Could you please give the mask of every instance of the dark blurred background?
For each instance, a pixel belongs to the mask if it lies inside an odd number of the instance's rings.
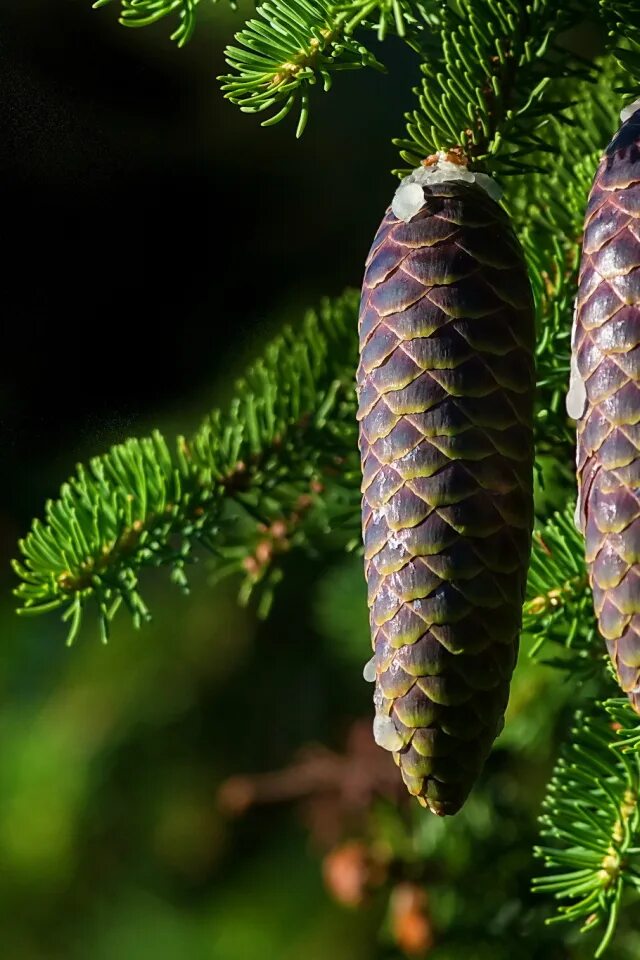
[[[2,339],[0,389],[0,533],[4,667],[0,679],[0,923],[6,960],[229,958],[367,956],[377,941],[380,917],[345,914],[323,891],[319,860],[306,830],[288,807],[270,806],[236,821],[220,812],[216,791],[228,775],[286,767],[308,740],[342,744],[353,718],[367,709],[369,692],[357,678],[367,650],[364,622],[359,627],[355,679],[345,685],[311,623],[310,572],[303,569],[279,599],[270,623],[257,628],[252,614],[238,611],[232,586],[213,594],[202,571],[189,601],[167,591],[163,576],[147,584],[156,622],[137,635],[123,617],[107,650],[89,620],[76,648],[66,651],[63,630],[54,617],[23,622],[14,616],[8,559],[16,554],[16,541],[79,461],[105,450],[109,444],[159,425],[169,435],[190,430],[230,385],[229,378],[277,327],[323,296],[358,284],[368,244],[393,186],[391,134],[398,133],[416,64],[391,43],[386,51],[396,79],[353,73],[338,77],[339,97],[317,96],[307,134],[297,143],[290,123],[266,130],[223,100],[215,76],[224,71],[222,49],[243,18],[223,5],[204,14],[192,42],[181,52],[169,41],[170,20],[144,31],[125,30],[116,23],[117,4],[92,12],[89,0],[4,0],[0,9],[0,188],[2,199]],[[363,697],[344,708],[355,688]]]
[[[125,30],[116,23],[117,4],[92,12],[88,0],[4,0],[0,11],[1,179],[4,236],[3,257],[2,446],[13,468],[1,473],[23,522],[50,488],[50,461],[63,474],[75,449],[95,450],[179,409],[185,426],[214,396],[216,376],[270,330],[270,325],[318,298],[359,282],[364,255],[393,183],[387,171],[395,160],[389,134],[401,132],[401,113],[408,105],[408,85],[418,71],[404,50],[388,45],[394,81],[373,72],[338,75],[339,96],[317,95],[306,136],[297,143],[290,123],[267,130],[222,99],[215,77],[225,70],[222,47],[243,19],[222,5],[202,13],[200,26],[189,46],[180,52],[169,40],[170,18],[148,30]]]
[[[418,65],[393,41],[382,54],[392,74],[340,73],[329,96],[317,92],[304,138],[295,142],[292,122],[266,130],[223,100],[214,77],[223,71],[222,48],[242,19],[222,5],[203,15],[190,46],[180,52],[169,40],[169,21],[139,32],[118,26],[116,4],[94,12],[88,0],[4,0],[0,9],[0,188],[2,199],[2,337],[0,392],[0,528],[3,666],[0,676],[0,922],[3,960],[387,960],[414,956],[445,960],[559,960],[590,955],[542,925],[548,909],[528,895],[535,817],[565,718],[566,684],[523,657],[515,680],[507,729],[464,813],[446,825],[406,802],[388,755],[371,746],[369,689],[360,676],[369,653],[363,582],[358,557],[331,568],[295,559],[266,624],[236,605],[234,584],[211,590],[204,563],[194,572],[188,601],[169,588],[163,573],[144,584],[155,622],[136,634],[123,615],[105,649],[90,618],[71,652],[55,616],[23,621],[14,616],[8,563],[18,539],[78,462],[158,425],[168,436],[188,431],[230,389],[231,377],[284,320],[292,320],[320,297],[359,283],[364,257],[393,187],[391,137],[399,134]],[[639,941],[632,928],[622,935],[618,958],[638,958]]]

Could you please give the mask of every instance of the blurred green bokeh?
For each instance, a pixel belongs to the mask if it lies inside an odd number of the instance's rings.
[[[215,793],[222,779],[234,771],[266,769],[289,760],[291,751],[308,737],[326,737],[332,724],[323,700],[329,665],[320,652],[294,663],[299,630],[285,621],[257,632],[251,615],[240,612],[230,591],[211,592],[201,571],[194,578],[194,592],[187,602],[159,581],[150,588],[156,623],[137,634],[122,617],[116,640],[105,649],[89,634],[71,651],[64,648],[63,633],[52,621],[16,620],[9,603],[3,605],[2,620],[7,639],[0,734],[0,907],[5,956],[19,958],[176,958],[186,956],[221,958],[285,957],[366,956],[376,918],[343,913],[323,892],[317,859],[310,855],[304,833],[288,812],[270,811],[233,824],[219,812]]]
[[[368,647],[358,560],[328,571],[296,565],[279,594],[271,620],[258,626],[251,613],[238,610],[230,587],[210,591],[203,566],[196,572],[189,600],[169,591],[160,574],[149,584],[155,624],[136,634],[123,616],[113,642],[105,649],[88,630],[70,652],[63,645],[63,631],[50,620],[16,620],[8,603],[2,609],[6,650],[0,730],[0,904],[4,956],[21,960],[93,957],[108,960],[172,960],[188,956],[224,960],[397,957],[385,926],[386,899],[382,891],[358,912],[335,905],[322,884],[319,857],[292,805],[255,809],[237,821],[222,814],[216,801],[217,787],[229,774],[286,766],[296,749],[311,740],[339,747],[350,720],[367,712],[369,693],[359,674]],[[554,931],[542,931],[543,905],[531,902],[527,891],[535,817],[555,747],[555,730],[564,723],[563,701],[571,686],[559,684],[557,674],[523,657],[516,676],[507,726],[480,785],[459,817],[441,822],[417,807],[400,813],[384,801],[363,818],[362,833],[388,843],[422,876],[425,865],[438,947],[429,954],[439,960],[510,956],[517,945],[518,957],[588,957],[588,951],[562,948]],[[640,940],[628,933],[629,950],[618,949],[617,957],[633,957]]]
[[[298,749],[311,741],[340,750],[351,721],[368,713],[370,692],[360,675],[368,644],[359,559],[355,558],[328,570],[297,560],[291,564],[269,621],[258,625],[252,612],[238,609],[231,584],[211,590],[206,581],[206,563],[193,569],[193,592],[187,600],[169,589],[161,573],[147,582],[155,622],[137,634],[123,615],[106,649],[87,626],[77,647],[65,649],[63,629],[52,620],[17,620],[7,602],[2,610],[6,650],[0,721],[0,908],[4,956],[24,960],[97,957],[101,960],[175,960],[187,956],[226,960],[262,960],[265,956],[299,960],[401,958],[388,929],[388,881],[357,911],[337,905],[323,886],[320,859],[326,851],[306,829],[297,804],[258,806],[237,819],[225,814],[216,800],[219,786],[229,775],[287,767]],[[587,958],[587,945],[563,946],[558,928],[544,929],[545,906],[528,894],[536,813],[566,717],[564,702],[573,690],[556,672],[531,663],[524,652],[516,675],[506,728],[479,785],[461,815],[442,822],[416,806],[377,801],[345,830],[345,840],[357,835],[391,848],[404,874],[426,883],[436,944],[428,955],[439,960],[498,958]],[[613,957],[636,957],[640,937],[628,929],[619,937]]]

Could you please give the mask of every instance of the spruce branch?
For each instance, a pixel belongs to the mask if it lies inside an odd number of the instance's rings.
[[[353,379],[357,347],[357,294],[349,292],[316,313],[309,313],[300,327],[284,329],[236,385],[234,396],[225,410],[214,410],[190,441],[180,438],[171,448],[158,432],[143,440],[131,440],[94,459],[63,486],[58,500],[47,503],[44,522],[37,519],[20,547],[24,559],[13,566],[23,582],[16,589],[24,613],[39,613],[60,608],[69,624],[69,643],[77,636],[84,610],[90,602],[97,606],[103,639],[107,638],[109,624],[123,601],[138,625],[150,617],[138,585],[143,569],[167,565],[177,586],[187,590],[186,566],[198,546],[212,553],[216,576],[242,571],[245,578],[240,595],[246,600],[256,586],[264,587],[263,610],[279,575],[276,559],[294,546],[313,550],[314,540],[323,535],[330,547],[334,527],[340,548],[355,536],[359,485]]]
[[[531,154],[549,151],[550,147],[543,132],[551,116],[566,108],[571,101],[557,91],[557,80],[589,76],[588,65],[556,46],[556,37],[585,14],[583,9],[551,0],[533,0],[521,3],[509,0],[441,0],[437,5],[439,13],[439,52],[424,62],[422,84],[416,91],[418,106],[407,115],[407,138],[395,140],[401,156],[413,169],[427,156],[440,151],[459,150],[478,167],[503,173],[521,172],[536,166]]]
[[[640,7],[636,0],[600,0],[600,7],[608,32],[608,36],[611,52],[623,69],[615,89],[619,92],[638,97],[638,84],[640,80]]]
[[[406,37],[408,28],[421,23],[411,8],[416,5],[408,0],[347,0],[334,4],[334,10],[339,14],[345,13],[348,17],[345,27],[345,31],[348,35],[359,26],[364,26],[375,30],[380,41],[384,40],[391,30],[401,37]]]
[[[565,412],[565,400],[569,379],[570,338],[577,282],[584,212],[591,184],[602,150],[618,124],[618,105],[612,101],[611,89],[620,77],[620,69],[610,57],[597,63],[598,73],[597,83],[578,78],[563,85],[563,95],[574,102],[565,112],[564,119],[550,118],[545,129],[545,136],[554,156],[532,155],[533,163],[545,166],[544,172],[533,172],[507,180],[506,203],[514,218],[526,256],[535,299],[538,331],[536,355],[538,386],[536,425],[539,454],[571,456],[574,430]]]
[[[605,926],[594,956],[601,957],[614,936],[624,889],[640,892],[638,833],[640,822],[638,795],[640,784],[640,754],[612,750],[616,735],[609,717],[602,706],[594,703],[591,708],[576,715],[570,741],[559,759],[549,784],[541,818],[541,837],[549,843],[535,848],[535,855],[544,861],[547,873],[533,880],[534,892],[551,895],[558,903],[557,914],[546,922],[582,921],[582,932]]]
[[[572,430],[564,408],[569,378],[570,341],[573,307],[577,289],[577,276],[579,261],[579,251],[577,245],[571,248],[566,241],[566,236],[547,229],[537,231],[532,218],[522,228],[520,235],[531,280],[536,308],[537,333],[536,354],[537,386],[535,427],[538,453],[557,453],[559,448],[567,448],[573,441]]]
[[[190,39],[195,29],[197,13],[201,0],[120,0],[121,10],[119,20],[120,24],[129,27],[142,27],[151,25],[170,15],[177,15],[179,21],[178,26],[171,35],[171,40],[175,41],[179,47],[183,47]],[[93,4],[93,10],[110,4],[113,0],[97,0]],[[229,0],[231,7],[236,10],[236,4],[233,0]],[[217,4],[219,0],[208,0],[209,3]]]
[[[605,701],[604,705],[611,718],[612,728],[616,734],[616,739],[613,745],[614,749],[618,749],[624,752],[631,752],[640,753],[640,720],[627,697],[623,698],[613,698]]]
[[[572,504],[562,512],[558,512],[541,527],[534,531],[526,597],[523,609],[523,631],[534,639],[529,655],[549,665],[560,667],[583,679],[602,669],[604,658],[603,645],[597,633],[584,557],[584,547],[582,537],[575,527]],[[550,643],[556,645],[557,654],[547,658],[547,647]]]
[[[409,25],[415,22],[408,0],[354,0],[334,6],[317,0],[270,0],[257,7],[256,14],[235,37],[236,44],[226,47],[226,60],[232,72],[219,78],[226,97],[247,113],[271,112],[261,126],[270,126],[282,120],[295,106],[298,110],[297,137],[301,136],[308,120],[310,91],[320,81],[325,92],[330,90],[333,72],[370,67],[380,70],[385,69],[371,51],[353,35],[358,27],[373,27],[382,39],[392,28],[405,37]]]

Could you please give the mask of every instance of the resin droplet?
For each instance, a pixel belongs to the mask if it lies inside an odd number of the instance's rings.
[[[392,201],[392,211],[397,219],[407,222],[421,210],[425,202],[422,187],[450,181],[462,181],[476,184],[497,202],[501,199],[502,191],[497,182],[487,174],[469,170],[466,165],[449,160],[447,154],[440,151],[435,162],[419,166],[401,181]]]
[[[363,669],[363,677],[365,681],[370,682],[375,682],[376,678],[376,671],[375,656],[373,656],[365,665]]]
[[[574,513],[574,524],[578,532],[582,534],[582,517],[580,503],[580,499],[578,498],[575,508]]]
[[[491,176],[477,171],[474,175],[476,184],[482,188],[493,199],[497,202],[501,199],[503,190]]]
[[[587,398],[586,387],[578,368],[577,358],[573,355],[571,361],[569,390],[566,399],[566,411],[568,416],[575,420],[579,420],[582,416],[585,410],[587,403]]]
[[[637,99],[625,107],[620,111],[620,121],[625,122],[633,116],[633,114],[640,110],[640,99]]]
[[[419,212],[424,205],[425,201],[423,187],[417,183],[409,183],[403,182],[396,191],[392,203],[392,211],[398,220],[408,221]]]
[[[382,715],[377,715],[374,720],[373,725],[373,733],[375,742],[381,747],[389,751],[396,751],[402,748],[403,744],[402,739],[398,733],[392,719],[390,717]]]

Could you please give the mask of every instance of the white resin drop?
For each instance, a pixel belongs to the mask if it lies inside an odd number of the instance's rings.
[[[395,727],[393,721],[390,717],[382,715],[377,715],[374,720],[373,725],[373,733],[375,742],[384,749],[391,751],[397,751],[403,746],[403,742]]]
[[[635,101],[623,108],[620,112],[620,120],[625,123],[634,113],[640,110],[640,99],[636,99]]]
[[[469,170],[465,165],[452,162],[446,159],[447,155],[441,151],[436,162],[428,166],[421,165],[404,178],[396,191],[392,203],[392,211],[397,219],[407,222],[421,209],[425,202],[422,186],[451,181],[462,181],[475,183],[497,202],[501,198],[502,192],[496,181],[486,174]]]
[[[569,390],[566,399],[566,410],[569,417],[575,420],[579,420],[582,416],[586,407],[587,399],[586,386],[580,374],[575,356],[572,356],[571,361]]]
[[[424,206],[425,200],[423,187],[419,184],[414,182],[410,183],[403,181],[396,191],[392,203],[392,210],[394,215],[397,219],[407,222],[420,211],[420,209]]]
[[[482,188],[493,199],[497,202],[501,199],[503,191],[497,182],[493,178],[486,174],[481,172],[476,172],[473,174],[476,184]]]
[[[393,550],[404,549],[404,542],[396,537],[394,533],[387,539],[387,547]]]
[[[363,669],[363,677],[365,681],[370,682],[375,682],[376,678],[376,673],[375,654],[365,665]]]
[[[578,498],[574,512],[574,524],[578,532],[582,534],[582,518],[580,504],[580,498]]]

